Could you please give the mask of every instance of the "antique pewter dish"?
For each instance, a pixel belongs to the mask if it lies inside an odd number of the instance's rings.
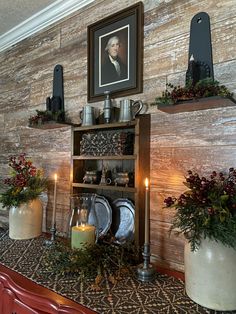
[[[112,209],[108,201],[105,197],[98,195],[96,195],[95,198],[95,209],[98,227],[98,237],[102,237],[101,236],[106,234],[110,228],[111,227],[112,217]],[[91,223],[92,217],[91,218],[89,217],[88,223]]]
[[[113,211],[112,216],[112,221],[111,230],[117,240],[117,243],[122,244],[128,241],[132,241],[134,238],[135,224],[134,220],[135,210],[133,203],[129,200],[125,198],[119,198],[115,200],[114,200],[112,204]]]

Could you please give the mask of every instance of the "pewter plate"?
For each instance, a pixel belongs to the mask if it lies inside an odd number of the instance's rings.
[[[133,203],[129,200],[125,198],[120,198],[113,201],[112,206],[113,209],[112,220],[111,230],[117,240],[117,243],[122,244],[128,241],[132,241],[134,238],[135,224],[134,217],[135,213],[135,209]]]
[[[105,197],[98,195],[96,195],[95,200],[95,210],[97,218],[98,236],[99,237],[106,234],[110,228],[111,227],[112,217],[112,209],[108,201]],[[93,224],[93,217],[89,217],[88,223]]]

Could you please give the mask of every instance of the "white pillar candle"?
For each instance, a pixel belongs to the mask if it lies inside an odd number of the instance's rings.
[[[55,174],[54,177],[54,192],[53,207],[52,222],[52,227],[53,229],[55,225],[56,209],[56,205],[57,189],[57,174]]]
[[[75,249],[79,249],[84,247],[84,245],[94,244],[95,242],[95,226],[89,225],[78,225],[80,226],[76,226],[72,227],[71,243],[71,247]]]
[[[147,177],[145,180],[145,244],[149,243],[150,239],[150,219],[149,202],[149,182]]]

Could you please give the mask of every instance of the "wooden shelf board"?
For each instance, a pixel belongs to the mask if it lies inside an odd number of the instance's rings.
[[[75,155],[71,157],[73,158],[71,159],[76,160],[134,160],[138,157],[135,155],[124,155],[108,156],[82,156],[84,155],[78,156]]]
[[[223,107],[235,106],[236,102],[234,99],[224,97],[216,96],[212,96],[214,97],[210,97],[198,99],[193,100],[179,103],[174,105],[158,105],[158,109],[164,112],[172,114],[177,113],[183,112],[187,112],[201,110],[212,109],[216,108]]]
[[[103,185],[95,184],[77,183],[73,183],[72,186],[75,187],[85,188],[92,189],[98,189],[109,190],[114,191],[127,192],[135,193],[137,189],[133,187],[118,186],[110,185]]]
[[[32,128],[46,130],[60,128],[71,126],[75,126],[72,124],[64,122],[66,123],[60,123],[53,121],[49,121],[40,125],[30,126],[28,127]]]
[[[128,128],[134,126],[136,123],[135,119],[134,121],[124,122],[120,122],[105,124],[101,124],[86,126],[74,127],[74,131],[81,131],[102,129],[119,128]]]

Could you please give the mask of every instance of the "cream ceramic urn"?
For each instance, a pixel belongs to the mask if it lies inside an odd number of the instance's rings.
[[[190,249],[189,243],[185,244],[184,260],[185,266],[185,286],[187,295],[194,301],[202,306],[215,310],[222,311],[227,311],[236,310],[236,250],[230,247],[225,246],[221,243],[213,240],[203,239],[199,248],[199,249],[193,252]]]
[[[42,231],[43,207],[42,203],[38,198],[33,200],[26,203],[22,203],[19,207],[11,207],[9,213],[9,238],[17,240],[29,239],[37,237],[41,235]]]

